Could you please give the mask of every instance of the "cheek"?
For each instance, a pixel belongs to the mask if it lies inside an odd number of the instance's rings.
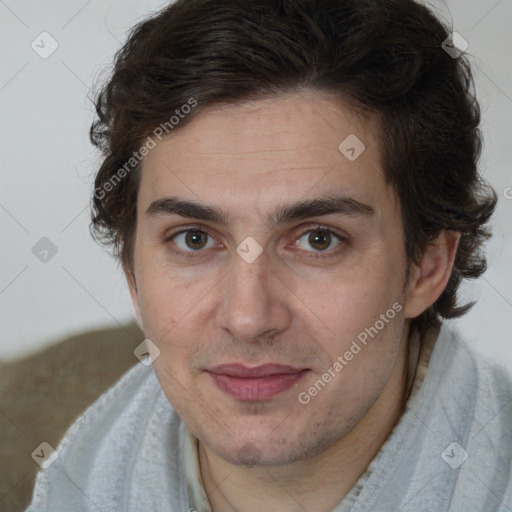
[[[309,319],[310,329],[320,337],[328,341],[330,354],[334,350],[339,350],[338,345],[342,339],[345,343],[355,338],[378,321],[381,315],[386,315],[386,321],[394,318],[399,308],[396,304],[402,306],[402,279],[390,269],[387,275],[380,269],[374,271],[368,270],[364,273],[354,273],[341,275],[313,287],[308,282],[298,294],[306,307],[301,308]]]
[[[164,278],[156,276],[152,277],[146,275],[144,279],[139,283],[139,289],[138,293],[141,317],[145,328],[145,333],[146,337],[153,340],[157,340],[159,345],[174,337],[176,333],[184,324],[183,320],[180,321],[186,314],[183,298],[183,292],[174,282],[174,286],[170,286],[170,283]]]
[[[176,277],[171,277],[164,272],[155,272],[145,274],[139,285],[139,298],[140,310],[146,337],[155,342],[160,349],[163,356],[156,361],[160,364],[165,363],[165,368],[183,380],[188,368],[188,363],[197,347],[199,340],[205,337],[204,330],[207,325],[207,319],[208,313],[205,308],[208,303],[208,291],[212,289],[212,283],[204,281],[194,283],[186,282]]]

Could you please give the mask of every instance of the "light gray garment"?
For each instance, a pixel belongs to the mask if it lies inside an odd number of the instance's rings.
[[[472,353],[458,335],[443,326],[436,342],[424,380],[417,392],[411,395],[405,412],[376,457],[374,469],[349,512],[512,512],[512,378],[506,370]],[[57,449],[59,456],[51,466],[38,474],[32,503],[26,512],[113,512],[188,512],[190,508],[184,466],[184,426],[162,392],[152,368],[139,364],[129,371],[72,425]],[[469,457],[459,465],[466,452]]]

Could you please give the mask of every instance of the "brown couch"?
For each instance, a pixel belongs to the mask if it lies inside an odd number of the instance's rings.
[[[11,362],[0,362],[0,510],[4,512],[15,512],[24,511],[31,501],[33,487],[39,466],[30,455],[40,443],[47,442],[55,449],[67,429],[79,415],[105,391],[115,383],[123,373],[139,361],[132,352],[143,340],[144,336],[135,323],[119,328],[92,331],[64,340],[34,355]]]

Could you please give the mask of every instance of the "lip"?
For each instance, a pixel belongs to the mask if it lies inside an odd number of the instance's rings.
[[[242,364],[227,364],[219,365],[209,369],[209,372],[219,374],[242,378],[261,378],[276,375],[292,374],[299,372],[304,369],[286,365],[270,363],[253,367],[249,367]]]
[[[248,367],[241,364],[225,364],[210,368],[207,372],[220,390],[239,400],[248,401],[261,401],[268,400],[289,389],[300,380],[310,370],[286,365],[274,364],[267,364],[254,367]]]

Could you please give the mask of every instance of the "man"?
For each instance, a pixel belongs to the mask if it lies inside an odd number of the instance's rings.
[[[38,477],[30,512],[46,510],[215,511],[497,511],[512,510],[511,461],[512,383],[504,369],[479,359],[440,320],[462,315],[470,306],[457,306],[457,288],[463,278],[475,278],[486,269],[481,249],[496,201],[495,193],[483,184],[476,167],[480,149],[478,106],[473,96],[471,71],[447,30],[427,9],[411,0],[180,0],[136,27],[116,59],[115,70],[97,100],[98,121],[90,128],[92,141],[105,152],[95,183],[92,226],[96,236],[113,245],[126,273],[138,321],[148,339],[139,352],[151,358],[128,372],[71,427],[57,450],[59,458]]]

